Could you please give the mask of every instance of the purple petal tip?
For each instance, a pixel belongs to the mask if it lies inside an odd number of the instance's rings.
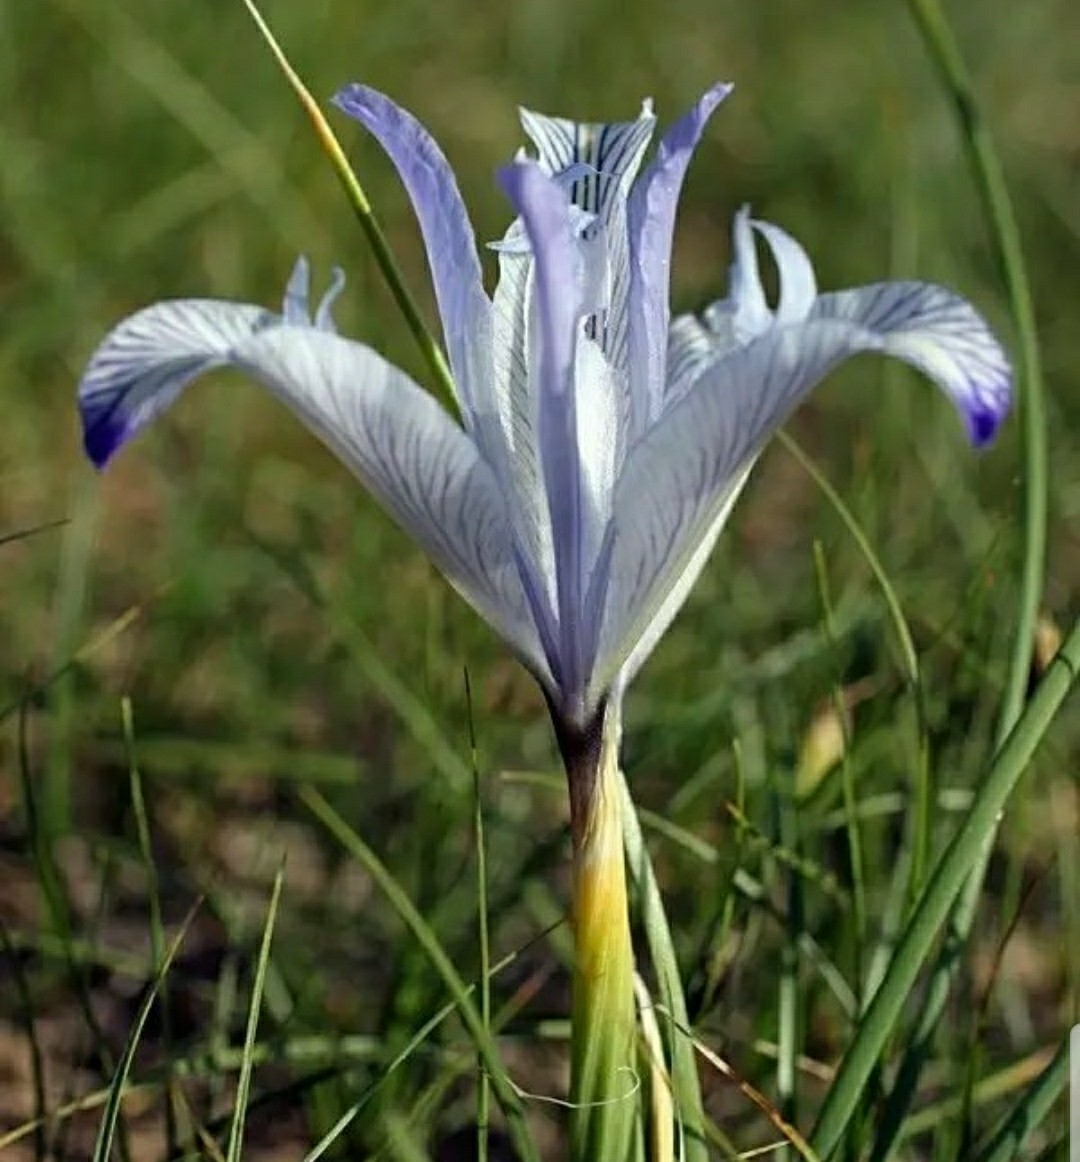
[[[974,404],[965,408],[965,417],[972,445],[976,448],[984,448],[993,441],[1002,423],[1009,413],[1011,401],[1011,378],[1007,375],[1002,379],[988,385],[974,395]]]
[[[104,469],[108,463],[126,440],[128,434],[126,423],[114,416],[108,416],[93,422],[84,417],[84,449],[88,457],[98,470]]]

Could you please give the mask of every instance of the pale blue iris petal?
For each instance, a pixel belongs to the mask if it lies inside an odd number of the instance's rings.
[[[672,244],[677,205],[688,163],[712,112],[730,91],[731,85],[719,85],[709,90],[689,112],[667,130],[658,148],[657,157],[633,187],[626,209],[629,244],[629,282],[627,303],[631,405],[633,417],[632,438],[643,432],[662,407],[665,378],[664,370],[670,315],[669,299]]]
[[[978,447],[990,442],[1011,406],[1012,376],[1007,357],[984,320],[968,302],[939,286],[911,281],[882,283],[818,296],[809,318],[842,320],[863,327],[879,338],[882,350],[911,364],[934,381],[949,395],[965,422],[971,441]]]
[[[629,372],[629,331],[628,302],[630,278],[626,214],[626,200],[656,125],[650,101],[645,102],[636,121],[606,124],[578,122],[548,117],[526,110],[520,111],[523,127],[537,148],[540,165],[562,184],[567,183],[573,206],[593,215],[596,221],[585,232],[601,236],[604,246],[605,309],[587,321],[587,333],[598,343],[606,358],[621,376]]]
[[[296,261],[287,284],[282,306],[282,316],[285,322],[297,325],[306,325],[311,323],[310,304],[310,266],[305,256],[301,256]]]
[[[419,122],[384,95],[368,87],[354,83],[339,92],[334,99],[339,108],[362,123],[374,135],[392,160],[410,197],[423,235],[459,401],[468,424],[474,407],[479,409],[490,373],[490,304],[483,289],[482,273],[472,226],[452,171],[442,151]]]
[[[709,366],[777,325],[797,324],[807,318],[817,298],[816,280],[809,258],[799,243],[779,227],[750,217],[749,207],[744,206],[736,215],[733,228],[733,257],[730,269],[728,298],[713,303],[703,311],[700,323],[690,315],[673,321],[669,336],[664,404],[665,409],[680,398]],[[780,294],[776,311],[770,309],[762,286],[753,230],[760,232],[770,247],[779,274]]]
[[[790,328],[778,327],[712,365],[682,399],[671,407],[629,455],[615,491],[614,518],[616,533],[607,610],[593,682],[596,689],[611,682],[640,644],[656,642],[655,626],[668,624],[690,589],[690,582],[705,562],[700,547],[719,533],[718,526],[765,441],[777,429],[801,397],[839,362],[857,351],[880,347],[880,342],[863,330],[839,322],[818,322]],[[638,651],[635,662],[639,666],[644,656]]]
[[[208,370],[228,364],[234,346],[262,328],[277,324],[278,316],[260,307],[212,300],[176,300],[145,308],[123,321],[107,335],[90,360],[77,389],[86,453],[97,467],[103,467],[119,448],[167,409],[189,383]]]
[[[332,310],[335,303],[345,288],[345,274],[342,268],[336,266],[332,268],[329,287],[321,298],[315,313],[313,324],[317,329],[335,333],[337,329],[332,316]]]
[[[322,331],[281,327],[257,334],[236,349],[232,361],[267,386],[346,463],[392,516],[417,541],[452,584],[509,643],[542,679],[547,673],[514,562],[506,509],[497,479],[473,443],[433,397],[370,348]]]
[[[120,429],[126,438],[163,411],[185,385],[210,368],[229,366],[245,371],[266,386],[345,462],[396,520],[418,541],[456,589],[487,619],[544,682],[551,683],[514,562],[509,527],[500,487],[471,440],[429,394],[371,349],[312,326],[289,324],[260,308],[238,304],[199,300],[161,303],[121,322],[93,356],[79,389],[89,452],[99,464],[116,448],[111,432]],[[112,418],[104,418],[105,401],[112,401]]]
[[[636,174],[655,127],[655,119],[649,102],[645,102],[640,115],[635,121],[616,123],[592,123],[545,116],[526,109],[519,110],[523,129],[536,147],[540,166],[551,176],[569,175],[573,178],[570,193],[572,203],[599,216],[604,222],[612,204],[620,195],[624,198]]]
[[[546,621],[554,625],[557,597],[556,593],[554,545],[541,466],[538,432],[537,395],[530,384],[530,333],[535,320],[531,302],[533,283],[531,246],[524,249],[499,251],[499,277],[493,300],[492,323],[493,350],[491,399],[499,436],[486,444],[502,449],[507,466],[503,473],[514,531],[521,543],[522,559],[529,562],[532,573],[530,588]]]
[[[521,162],[499,171],[500,182],[518,212],[530,239],[533,255],[531,307],[536,324],[530,323],[529,375],[535,383],[539,450],[554,544],[560,651],[555,677],[561,692],[572,701],[584,686],[580,616],[582,605],[582,484],[573,375],[576,345],[582,311],[580,255],[570,226],[569,205],[561,188],[534,162]]]
[[[754,220],[752,225],[767,241],[771,250],[778,270],[780,285],[779,301],[775,313],[775,321],[782,325],[801,322],[807,317],[817,296],[816,281],[812,265],[803,247],[790,235],[779,227],[761,220]]]
[[[666,379],[664,403],[665,408],[671,405],[689,389],[707,366],[719,357],[720,350],[719,343],[714,333],[692,314],[684,314],[673,319],[669,330],[666,361]]]
[[[733,225],[733,256],[729,271],[729,296],[727,304],[737,342],[746,343],[761,335],[773,325],[774,317],[768,305],[762,282],[749,207],[744,205],[736,214]]]
[[[715,515],[710,526],[689,556],[685,565],[636,642],[619,671],[619,683],[629,685],[662,638],[692,590],[705,566],[750,473],[753,460],[741,474],[736,475],[715,502]]]

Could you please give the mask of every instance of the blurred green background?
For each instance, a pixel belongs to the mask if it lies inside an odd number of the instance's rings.
[[[317,782],[399,876],[469,977],[477,968],[466,665],[483,772],[496,952],[517,948],[564,908],[563,806],[543,704],[527,678],[325,451],[260,390],[226,374],[200,385],[99,479],[81,457],[73,385],[96,341],[125,313],[160,298],[202,294],[276,305],[297,252],[311,256],[319,282],[340,262],[350,278],[337,321],[422,378],[425,372],[325,159],[238,0],[0,0],[0,385],[0,534],[67,517],[64,527],[0,546],[0,680],[5,707],[61,669],[20,716],[6,715],[0,746],[0,916],[29,950],[24,961],[39,1016],[79,1028],[30,857],[27,781],[96,971],[106,1039],[116,1052],[125,1028],[114,955],[145,954],[145,883],[135,851],[118,700],[131,696],[167,917],[176,920],[199,891],[211,894],[195,943],[210,959],[179,970],[186,1013],[152,1040],[166,1057],[235,1031],[243,1006],[221,1000],[223,971],[242,973],[277,852],[291,852],[269,1020],[280,1036],[365,1031],[391,1052],[442,1000],[438,983],[389,912],[293,797],[299,781]],[[1000,275],[953,115],[904,6],[899,0],[590,2],[443,3],[266,0],[266,17],[317,97],[357,79],[386,90],[430,127],[454,165],[480,239],[501,237],[509,216],[492,174],[521,144],[515,106],[594,119],[631,117],[649,94],[664,124],[719,78],[736,82],[698,151],[682,202],[672,288],[677,309],[695,309],[724,294],[731,215],[745,201],[805,243],[825,289],[899,276],[940,280],[972,299],[1014,344]],[[722,906],[736,864],[753,872],[778,907],[791,874],[806,888],[804,925],[847,973],[853,957],[835,772],[801,802],[806,876],[774,852],[807,731],[838,683],[855,705],[850,763],[866,810],[867,877],[876,916],[890,895],[919,733],[879,591],[831,506],[782,447],[765,456],[692,600],[640,680],[627,707],[626,766],[641,801],[705,841],[710,860],[658,839],[657,856],[702,1025],[743,1073],[770,1093],[778,960],[791,930],[742,895],[727,917]],[[906,370],[861,360],[818,392],[790,427],[850,505],[885,564],[911,621],[925,671],[930,746],[936,785],[961,801],[987,759],[1016,605],[1020,505],[1016,422],[987,454],[971,454],[947,403]],[[1079,373],[1074,356],[1080,307],[1080,47],[1071,0],[1000,7],[961,0],[948,6],[1011,183],[1032,278],[1049,392],[1052,516],[1045,631],[1075,615],[1080,564]],[[1080,985],[1077,723],[1059,724],[1011,810],[933,1079],[944,1085],[968,1059],[973,1007],[994,977],[980,1073],[1036,1052],[1076,1015]],[[561,1092],[560,1054],[536,1022],[567,1011],[556,942],[533,950],[501,991],[527,999],[513,1062],[532,1091]],[[436,321],[415,220],[387,161],[357,127],[332,114],[414,291]],[[282,1142],[310,1144],[385,1060],[377,1054],[319,1079],[284,1065],[265,1086],[293,1085]],[[448,1085],[416,1113],[439,1071],[428,1059],[405,1071],[353,1143],[382,1141],[387,1110],[403,1110],[436,1141],[468,1118],[467,1087]],[[812,968],[802,971],[806,1054],[831,1062],[844,1042],[844,1021]],[[0,1129],[29,1114],[23,1046],[10,1017],[11,1097],[0,1097]],[[752,1107],[717,1083],[709,1101],[744,1146],[761,1137]],[[49,1092],[81,1092],[104,1070],[58,1052]],[[836,632],[825,633],[811,550],[819,541],[827,564]],[[737,795],[733,739],[741,750],[750,833],[738,831],[724,805]],[[209,1083],[196,1102],[209,1122],[226,1097]],[[822,1082],[808,1077],[802,1107],[814,1108]],[[1000,965],[995,950],[1019,912],[1017,926]]]

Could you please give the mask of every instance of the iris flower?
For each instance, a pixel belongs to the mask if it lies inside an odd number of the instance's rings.
[[[966,301],[937,286],[905,280],[819,295],[811,262],[792,236],[742,210],[735,216],[728,296],[697,315],[670,316],[669,289],[673,230],[683,177],[706,122],[730,88],[717,85],[663,135],[650,165],[639,173],[656,125],[649,101],[634,121],[610,124],[579,123],[523,111],[521,120],[537,156],[520,155],[497,176],[518,215],[496,249],[500,274],[493,295],[486,293],[472,226],[447,159],[421,124],[385,96],[357,84],[339,92],[335,102],[376,136],[399,172],[417,214],[432,273],[460,420],[371,347],[337,335],[330,309],[344,282],[340,270],[312,313],[306,261],[297,262],[279,314],[253,305],[203,299],[166,300],[121,321],[93,355],[78,388],[87,452],[98,467],[173,402],[189,383],[214,368],[233,366],[264,384],[335,452],[537,677],[562,730],[584,731],[632,679],[688,595],[758,455],[795,406],[832,368],[862,351],[892,355],[918,368],[952,398],[975,445],[989,441],[1010,404],[1010,371],[1003,351],[978,313]],[[757,238],[770,250],[779,274],[779,300],[770,306],[759,276]]]
[[[669,128],[641,173],[656,123],[648,101],[635,121],[611,124],[581,123],[524,112],[521,119],[536,156],[521,154],[497,176],[517,215],[496,249],[500,276],[492,296],[485,291],[475,236],[451,169],[427,131],[388,98],[364,86],[350,86],[335,101],[377,138],[396,167],[417,214],[432,274],[453,381],[456,416],[372,348],[337,335],[330,310],[344,283],[340,271],[312,312],[305,260],[292,271],[281,311],[202,298],[158,303],[121,322],[94,354],[78,387],[87,453],[98,466],[169,406],[190,382],[215,368],[231,366],[263,383],[335,452],[535,675],[547,696],[569,780],[575,960],[571,1084],[571,1156],[577,1161],[625,1158],[635,1122],[624,1103],[634,1089],[634,962],[628,922],[618,757],[622,693],[683,605],[764,445],[811,388],[843,360],[866,351],[894,356],[919,369],[950,397],[975,445],[989,441],[1010,405],[1009,363],[984,321],[968,303],[941,287],[905,280],[819,295],[811,262],[793,237],[742,209],[735,217],[728,296],[697,315],[670,316],[669,289],[673,231],[683,176],[708,119],[729,89],[718,85]],[[759,275],[758,240],[770,251],[779,276],[778,300],[770,305]],[[674,1074],[693,1075],[693,1054],[673,1036],[668,1045]],[[693,1140],[701,1134],[685,1098],[679,1115]]]

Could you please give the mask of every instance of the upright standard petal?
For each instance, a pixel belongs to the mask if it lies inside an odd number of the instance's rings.
[[[810,260],[799,243],[782,229],[766,222],[752,219],[746,205],[736,214],[733,226],[733,253],[729,271],[729,297],[710,305],[703,313],[700,321],[691,316],[681,316],[673,321],[670,329],[663,406],[668,407],[684,394],[710,365],[774,327],[805,321],[816,299],[816,281]],[[762,285],[754,235],[755,230],[766,239],[776,264],[780,286],[779,301],[775,311],[770,308]]]
[[[339,108],[362,123],[375,136],[397,169],[417,215],[426,248],[460,406],[468,425],[483,402],[478,393],[485,392],[489,376],[488,355],[490,348],[490,304],[484,291],[474,232],[453,173],[445,157],[427,130],[413,117],[380,92],[355,83],[341,90],[333,99]]]
[[[530,379],[536,384],[539,449],[553,537],[557,591],[559,657],[551,660],[557,686],[572,700],[583,689],[587,628],[579,624],[582,601],[583,486],[577,427],[577,411],[573,375],[582,310],[580,258],[572,230],[566,193],[534,162],[525,160],[500,171],[500,181],[522,220],[532,250],[533,276],[532,309],[535,313],[535,348],[529,351]]]
[[[339,337],[329,329],[293,323],[253,306],[212,301],[178,301],[149,307],[121,323],[92,357],[79,389],[88,449],[99,464],[125,439],[163,411],[198,374],[212,367],[233,366],[262,382],[345,462],[405,530],[417,540],[458,591],[495,627],[544,683],[550,680],[518,578],[500,486],[472,442],[431,396],[371,349]],[[297,321],[307,314],[298,280],[290,282],[290,316]]]
[[[552,177],[571,171],[576,175],[569,192],[573,204],[605,221],[620,194],[625,198],[650,141],[656,120],[649,102],[645,102],[636,121],[608,123],[579,122],[561,118],[545,116],[526,109],[520,111],[522,126],[537,150],[539,165]]]
[[[962,416],[973,444],[980,447],[991,441],[1010,408],[1012,380],[1010,367],[1005,353],[982,317],[967,301],[939,286],[912,281],[882,283],[818,296],[809,318],[841,320],[860,326],[880,338],[882,350],[910,364],[934,381],[948,394]]]
[[[630,190],[657,123],[649,100],[644,102],[637,120],[611,123],[578,122],[545,116],[526,110],[521,111],[522,126],[537,148],[540,167],[567,183],[572,204],[590,219],[581,232],[598,243],[591,256],[594,286],[603,288],[596,300],[587,304],[586,335],[595,340],[619,379],[629,377],[629,312],[630,272],[626,206]],[[620,442],[629,422],[629,395],[620,384]]]
[[[687,167],[710,115],[731,90],[732,85],[720,84],[709,90],[690,111],[668,129],[660,143],[655,160],[631,190],[627,211],[630,254],[630,283],[628,304],[631,381],[634,434],[640,434],[661,410],[665,377],[664,371],[670,315],[669,299],[671,254],[677,205]]]

